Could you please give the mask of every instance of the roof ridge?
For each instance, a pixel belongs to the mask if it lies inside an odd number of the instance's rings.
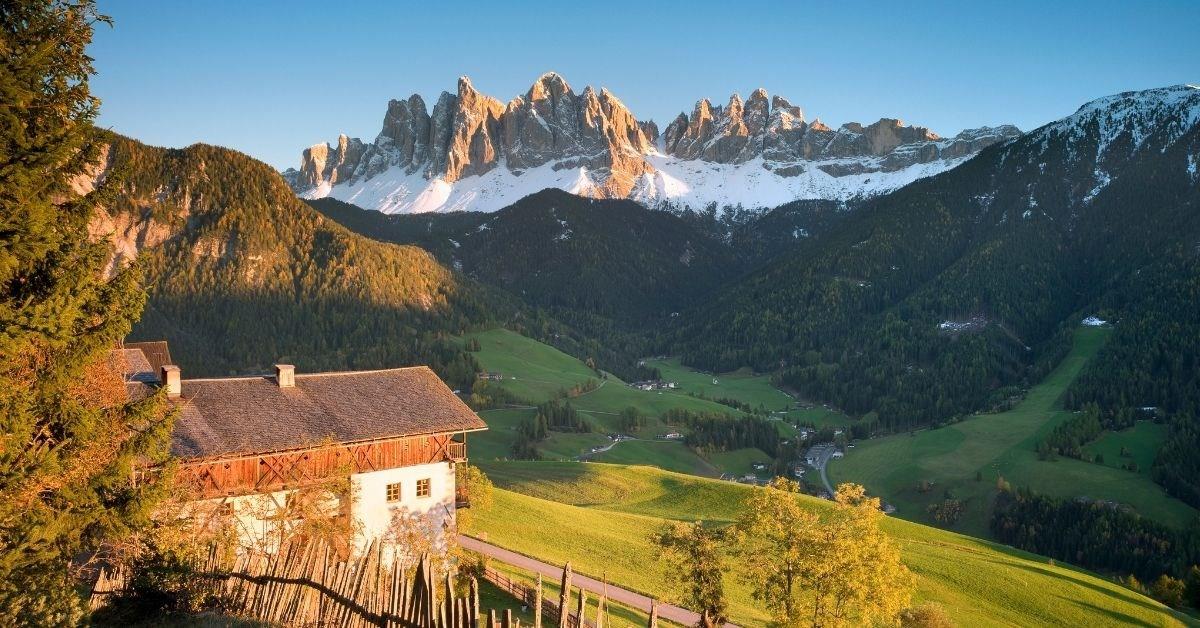
[[[363,374],[382,373],[409,370],[427,370],[432,372],[432,369],[426,365],[416,365],[412,366],[396,367],[378,369],[357,370],[349,371],[328,371],[308,373],[302,372],[295,373],[295,378],[304,378],[337,375],[346,375]]]
[[[328,371],[308,373],[304,372],[295,373],[296,379],[319,377],[323,376],[369,374],[411,370],[427,370],[432,372],[431,368],[426,365],[413,365],[415,366],[396,367],[377,369],[342,371]],[[274,373],[264,373],[262,374],[218,377],[187,378],[180,380],[184,382],[229,381],[243,381],[275,378]]]

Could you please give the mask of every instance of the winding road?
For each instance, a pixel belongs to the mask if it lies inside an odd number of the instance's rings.
[[[460,536],[460,543],[463,548],[489,557],[494,560],[548,577],[554,582],[562,576],[562,567],[550,564],[491,544],[469,536]],[[572,584],[597,595],[606,591],[609,599],[649,614],[652,598],[614,585],[605,583],[575,572],[572,576]],[[659,602],[658,607],[659,617],[670,621],[689,626],[696,625],[700,618],[699,614],[681,607]]]

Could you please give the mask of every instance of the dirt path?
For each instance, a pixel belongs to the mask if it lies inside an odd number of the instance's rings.
[[[556,581],[561,578],[562,568],[485,542],[468,536],[460,536],[460,542],[463,547],[509,565],[537,573]],[[576,573],[572,575],[572,584],[598,595],[606,590],[609,599],[649,614],[652,598],[610,584],[606,585],[595,579]],[[696,625],[699,620],[699,614],[677,606],[659,602],[658,609],[659,617],[684,625]]]

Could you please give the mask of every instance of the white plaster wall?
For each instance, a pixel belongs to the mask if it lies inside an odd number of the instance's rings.
[[[365,550],[373,539],[384,540],[397,511],[427,518],[431,528],[438,536],[434,544],[440,547],[442,530],[454,527],[455,519],[456,474],[453,462],[440,462],[351,475],[351,514],[356,520],[357,537],[354,542],[359,551]],[[273,517],[285,506],[289,489],[269,493],[217,498],[195,502],[189,509],[188,516],[203,522],[215,516],[221,504],[230,504],[240,544],[244,547],[271,552],[278,550],[281,522]],[[401,501],[392,503],[387,502],[386,487],[392,483],[401,483]],[[421,479],[430,479],[430,497],[417,497],[417,481]],[[337,510],[336,502],[329,505],[331,514]]]
[[[383,538],[387,532],[397,511],[402,511],[428,517],[434,528],[439,533],[446,527],[453,528],[455,513],[455,473],[454,464],[449,461],[396,468],[373,472],[355,474],[351,477],[353,501],[352,515],[357,519],[360,532],[358,547],[364,550],[372,538]],[[401,483],[401,501],[393,503],[387,502],[386,487],[392,483]],[[417,497],[417,481],[421,479],[429,479],[431,484],[430,497]]]
[[[280,533],[278,527],[281,523],[273,517],[283,508],[290,490],[268,493],[216,498],[197,502],[191,514],[192,517],[207,520],[212,517],[222,518],[218,510],[222,504],[228,504],[232,509],[233,521],[237,534],[239,544],[243,547],[272,552],[278,549]]]

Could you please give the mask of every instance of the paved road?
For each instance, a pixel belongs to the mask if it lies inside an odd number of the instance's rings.
[[[506,564],[541,574],[556,583],[561,577],[562,567],[543,562],[490,544],[468,536],[460,536],[460,544],[466,549],[479,553]],[[572,585],[586,589],[591,593],[598,595],[606,590],[609,599],[648,613],[651,605],[651,598],[610,584],[606,588],[603,582],[575,573],[572,577]],[[683,608],[659,602],[658,607],[659,617],[688,626],[699,623],[699,614]]]
[[[823,450],[816,460],[816,466],[819,471],[821,479],[826,489],[831,496],[836,493],[828,479],[826,471],[827,465],[833,454],[835,448],[830,447]]]

